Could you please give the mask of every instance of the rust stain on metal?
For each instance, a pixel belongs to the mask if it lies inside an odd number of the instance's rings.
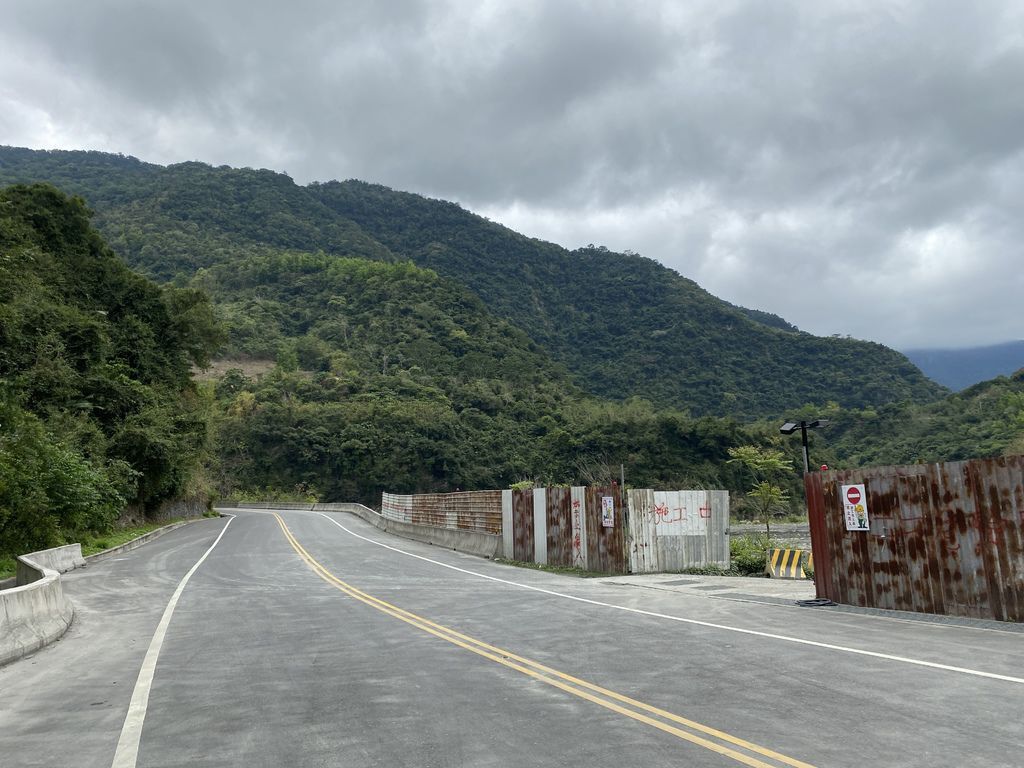
[[[805,478],[818,595],[846,604],[1020,622],[1024,620],[1024,456],[935,464],[882,467],[809,473]],[[846,531],[839,490],[840,485],[865,484],[870,531]]]
[[[611,573],[628,573],[628,554],[625,544],[625,521],[621,494],[617,486],[610,487],[587,487],[586,492],[586,520],[589,569]],[[602,497],[612,497],[614,501],[614,525],[606,528],[601,522]]]
[[[571,492],[569,487],[548,487],[546,491],[547,541],[547,561],[549,565],[573,566],[572,526],[571,519]]]
[[[513,536],[514,546],[513,559],[522,562],[534,562],[535,557],[534,538],[534,512],[533,489],[513,490],[512,516],[514,537]]]
[[[500,535],[502,530],[501,491],[473,491],[442,494],[427,494],[407,495],[385,494],[382,506],[382,514],[390,519],[420,525]]]

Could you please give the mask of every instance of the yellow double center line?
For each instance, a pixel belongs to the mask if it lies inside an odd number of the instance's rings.
[[[275,517],[289,543],[315,573],[347,595],[418,629],[515,671],[568,693],[754,768],[777,768],[782,765],[798,768],[814,768],[810,764],[794,759],[753,743],[553,669],[540,663],[476,639],[424,618],[372,596],[339,579],[310,555],[291,532],[281,517],[275,513]]]

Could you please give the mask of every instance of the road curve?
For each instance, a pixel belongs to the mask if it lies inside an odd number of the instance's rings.
[[[607,580],[584,580],[513,568],[392,537],[347,514],[239,511],[236,519],[198,521],[128,554],[66,576],[66,589],[77,607],[77,619],[65,640],[0,670],[0,755],[13,756],[12,766],[162,766],[758,766],[1020,766],[1024,739],[1024,634],[910,622],[635,588]]]

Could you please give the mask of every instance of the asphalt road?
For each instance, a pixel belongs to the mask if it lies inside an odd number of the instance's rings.
[[[346,514],[239,512],[235,519],[198,521],[127,554],[66,575],[66,589],[77,607],[77,620],[63,640],[0,671],[0,766],[25,766],[560,766],[999,766],[1024,766],[1024,633],[912,622],[636,587],[612,580],[585,580],[514,568],[391,537]]]

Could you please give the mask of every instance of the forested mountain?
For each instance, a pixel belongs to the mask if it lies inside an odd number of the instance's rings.
[[[618,405],[600,402],[578,391],[565,371],[522,331],[490,314],[481,300],[461,285],[407,262],[389,263],[319,254],[281,252],[257,253],[201,271],[195,282],[211,293],[230,334],[228,349],[233,355],[276,356],[278,366],[257,381],[233,371],[215,385],[219,407],[217,448],[221,488],[307,489],[321,498],[378,501],[380,490],[421,491],[504,487],[521,480],[553,483],[613,478],[620,462],[628,466],[631,481],[652,484],[735,484],[725,451],[748,438],[735,423],[710,419],[698,420],[641,402]]]
[[[947,349],[929,349],[909,350],[905,352],[908,358],[933,380],[955,391],[959,391],[978,383],[1002,376],[1009,376],[1024,367],[1024,341],[1013,341],[1000,344],[969,348]]]
[[[45,185],[9,188],[0,195],[0,553],[53,543],[72,530],[104,528],[127,502],[148,507],[211,483],[218,493],[307,494],[327,500],[379,501],[380,490],[417,491],[504,487],[514,482],[610,481],[623,463],[634,483],[736,486],[726,451],[749,437],[728,420],[698,419],[639,401],[609,404],[585,395],[527,334],[490,314],[481,300],[462,285],[410,264],[261,248],[220,253],[218,262],[199,271],[189,288],[159,287],[125,267],[90,226],[84,205]],[[256,381],[237,370],[197,389],[190,366],[204,364],[213,348],[248,357],[273,356],[277,363]],[[208,296],[212,296],[227,339],[215,322]]]
[[[705,414],[745,418],[773,416],[808,403],[836,402],[845,407],[866,407],[907,400],[923,403],[943,393],[900,354],[874,343],[814,336],[797,331],[777,317],[731,306],[653,260],[594,247],[574,251],[526,237],[448,203],[356,181],[297,186],[285,174],[187,163],[164,168],[125,157],[86,152],[46,152],[0,147],[0,183],[46,180],[83,197],[96,212],[95,224],[128,263],[153,278],[185,285],[203,269],[236,262],[254,252],[297,251],[390,262],[410,260],[464,286],[482,299],[489,312],[519,328],[567,369],[582,390],[614,399],[642,396],[661,406]]]
[[[829,417],[830,423],[818,438],[820,458],[838,466],[861,466],[961,460],[971,458],[1024,453],[1024,370],[1009,377],[1000,377],[981,383],[932,403],[915,405],[910,403],[892,404],[875,409],[847,410],[836,408],[816,410],[815,417]]]
[[[1024,449],[1024,381],[1004,378],[946,398],[900,355],[877,345],[805,335],[776,316],[729,305],[648,259],[592,247],[573,252],[510,231],[453,205],[355,181],[298,187],[282,174],[186,164],[164,168],[113,155],[0,149],[0,179],[49,178],[88,200],[106,242],[90,227],[85,204],[46,186],[12,188],[0,196],[0,426],[0,486],[0,532],[25,529],[25,519],[51,520],[31,535],[52,542],[63,528],[103,524],[123,503],[154,504],[205,484],[217,493],[306,494],[325,500],[379,501],[380,490],[419,491],[506,487],[513,482],[610,482],[622,466],[633,486],[742,488],[743,480],[727,449],[751,443],[782,448],[799,464],[799,443],[777,434],[781,417],[828,417],[832,425],[813,436],[815,459],[841,465],[959,458]],[[196,387],[189,370],[216,349],[222,374]],[[112,252],[165,285],[163,289],[131,272]]]
[[[132,272],[104,243],[90,225],[84,205],[47,185],[33,185],[0,190],[0,555],[60,544],[65,533],[108,527],[128,503],[149,508],[196,488],[206,445],[208,410],[191,377],[191,366],[205,363],[222,340],[206,295],[196,290],[160,287]]]
[[[353,221],[397,253],[468,284],[498,315],[508,318],[566,363],[587,390],[613,399],[638,394],[660,404],[689,408],[691,412],[747,417],[772,414],[810,402],[835,401],[849,407],[903,400],[923,401],[937,397],[941,390],[922,376],[902,355],[877,344],[844,339],[823,338],[770,326],[704,291],[695,283],[649,259],[593,246],[571,252],[552,244],[527,238],[447,203],[360,182],[314,184],[309,189],[325,204]]]

